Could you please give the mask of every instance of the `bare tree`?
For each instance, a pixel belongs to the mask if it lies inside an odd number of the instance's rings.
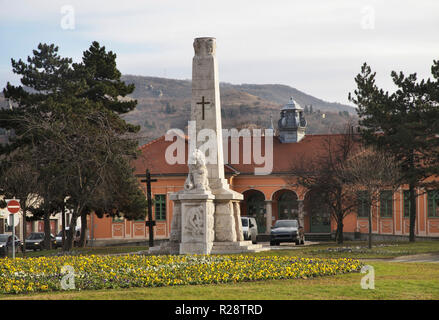
[[[22,227],[23,239],[23,253],[25,256],[26,249],[26,245],[25,241],[27,232],[26,227],[26,216],[30,209],[38,205],[41,200],[37,195],[38,185],[38,176],[39,174],[35,165],[35,161],[29,153],[29,150],[24,149],[18,150],[8,155],[2,155],[0,162],[0,193],[7,198],[15,198],[20,199],[20,206],[23,213],[23,222]]]
[[[367,196],[360,200],[365,202],[369,209],[368,222],[369,225],[368,245],[370,249],[372,246],[372,220],[373,212],[372,208],[380,201],[380,192],[383,190],[390,190],[393,194],[401,184],[402,174],[400,169],[401,165],[394,157],[387,153],[369,148],[362,147],[356,152],[352,154],[343,164],[343,169],[340,177],[345,186],[351,193],[359,195],[361,192],[365,192]]]
[[[303,159],[293,165],[291,170],[293,182],[291,183],[301,186],[319,196],[314,205],[326,206],[329,210],[332,217],[337,223],[336,236],[336,241],[340,244],[344,242],[343,233],[343,222],[345,217],[349,214],[353,212],[357,205],[357,199],[349,189],[345,187],[344,176],[344,166],[353,152],[357,149],[359,145],[357,135],[354,133],[351,125],[347,125],[344,130],[345,134],[335,134],[326,136],[322,145],[317,147],[320,149],[315,158],[309,159]]]
[[[21,119],[27,129],[26,135],[31,136],[34,131],[38,133],[38,144],[35,148],[38,155],[33,157],[38,158],[39,166],[39,172],[45,173],[42,177],[45,183],[41,183],[40,193],[45,199],[47,214],[53,212],[53,207],[61,210],[66,196],[68,196],[67,205],[72,211],[65,249],[69,250],[73,246],[74,234],[76,227],[77,220],[80,216],[86,229],[86,215],[93,210],[101,209],[103,195],[104,191],[108,193],[107,198],[115,200],[114,194],[124,193],[119,189],[127,186],[113,177],[117,177],[116,171],[123,167],[129,167],[130,161],[136,156],[135,147],[137,143],[135,135],[121,134],[117,126],[112,123],[114,114],[105,110],[91,109],[88,113],[75,117],[71,117],[67,114],[58,114],[56,118],[51,114],[45,114],[29,117],[25,115]],[[119,175],[119,178],[126,178],[129,174],[123,177]],[[107,213],[112,214],[111,209]],[[109,205],[104,209],[108,209]]]

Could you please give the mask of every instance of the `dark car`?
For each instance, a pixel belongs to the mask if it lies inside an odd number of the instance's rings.
[[[62,231],[63,233],[62,229],[57,235],[54,242],[54,248],[58,248],[63,246],[62,235]],[[74,239],[73,245],[76,246],[78,246],[80,241],[80,236],[81,232],[80,231],[80,227],[77,227],[76,230],[75,234],[73,235]],[[65,236],[67,240],[67,232],[69,231],[69,227],[67,227],[66,229],[65,227],[66,234]]]
[[[270,245],[278,245],[282,242],[295,242],[296,245],[304,244],[305,241],[303,227],[300,226],[297,220],[277,220],[274,226],[271,231],[270,240]]]
[[[26,245],[26,249],[33,249],[34,251],[39,250],[43,250],[44,248],[44,235],[46,235],[42,232],[32,232],[29,236],[25,241]],[[55,237],[51,234],[50,236],[52,244],[53,247],[55,242]]]
[[[0,256],[4,257],[8,255],[9,252],[12,252],[12,235],[8,234],[0,234]],[[19,250],[21,246],[21,242],[17,236],[15,236],[15,252],[17,253]]]

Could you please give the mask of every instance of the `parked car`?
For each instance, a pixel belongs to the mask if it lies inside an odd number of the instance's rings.
[[[295,242],[296,245],[304,244],[305,240],[303,227],[298,224],[300,223],[296,220],[277,220],[274,226],[271,231],[270,238],[270,245],[278,245],[282,242]]]
[[[35,251],[44,249],[44,235],[46,235],[42,232],[31,232],[29,236],[25,241],[26,245],[26,249],[32,249]],[[55,238],[53,234],[50,234],[51,241],[52,243],[52,247],[55,247]]]
[[[244,238],[244,240],[250,240],[254,243],[257,243],[257,236],[258,232],[257,225],[255,218],[249,217],[241,217],[242,226]]]
[[[0,256],[4,257],[8,255],[9,252],[12,252],[12,235],[8,234],[0,234]],[[22,244],[20,240],[16,235],[15,238],[15,252],[17,253],[19,250]]]
[[[54,244],[54,248],[57,248],[62,247],[63,243],[62,238],[62,229],[56,236]],[[74,246],[78,245],[80,238],[80,227],[76,227],[76,231],[74,235]],[[69,229],[69,227],[66,227],[65,232],[66,230],[66,239],[67,237],[67,233]]]

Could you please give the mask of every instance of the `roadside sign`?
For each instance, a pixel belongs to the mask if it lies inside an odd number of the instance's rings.
[[[6,200],[7,202],[7,210],[11,213],[10,218],[10,224],[12,227],[12,258],[15,259],[15,227],[16,223],[13,215],[20,211],[20,204],[19,200],[15,199],[10,199],[12,200]],[[18,218],[17,221],[18,223]]]
[[[8,217],[7,223],[9,227],[10,226],[17,227],[19,224],[19,219],[13,219],[14,215],[15,214],[10,214]]]
[[[7,210],[10,212],[8,213],[14,214],[20,211],[20,204],[18,200],[12,199],[14,200],[9,200],[7,203]]]

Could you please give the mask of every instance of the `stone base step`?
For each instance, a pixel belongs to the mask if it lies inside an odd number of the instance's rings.
[[[331,233],[305,233],[305,240],[308,241],[330,241],[332,240],[332,236]]]
[[[270,250],[270,248],[263,247],[261,244],[254,244],[250,241],[242,241],[238,242],[214,242],[212,249],[211,254],[221,254],[244,253],[249,253],[265,251]]]
[[[267,251],[271,249],[268,247],[264,247],[260,244],[254,244],[250,241],[241,241],[239,242],[214,242],[212,249],[210,254],[223,254],[246,253],[252,253],[256,252]],[[165,254],[179,254],[179,243],[169,243],[163,243],[159,246],[153,247],[149,249],[149,253],[154,255]]]

